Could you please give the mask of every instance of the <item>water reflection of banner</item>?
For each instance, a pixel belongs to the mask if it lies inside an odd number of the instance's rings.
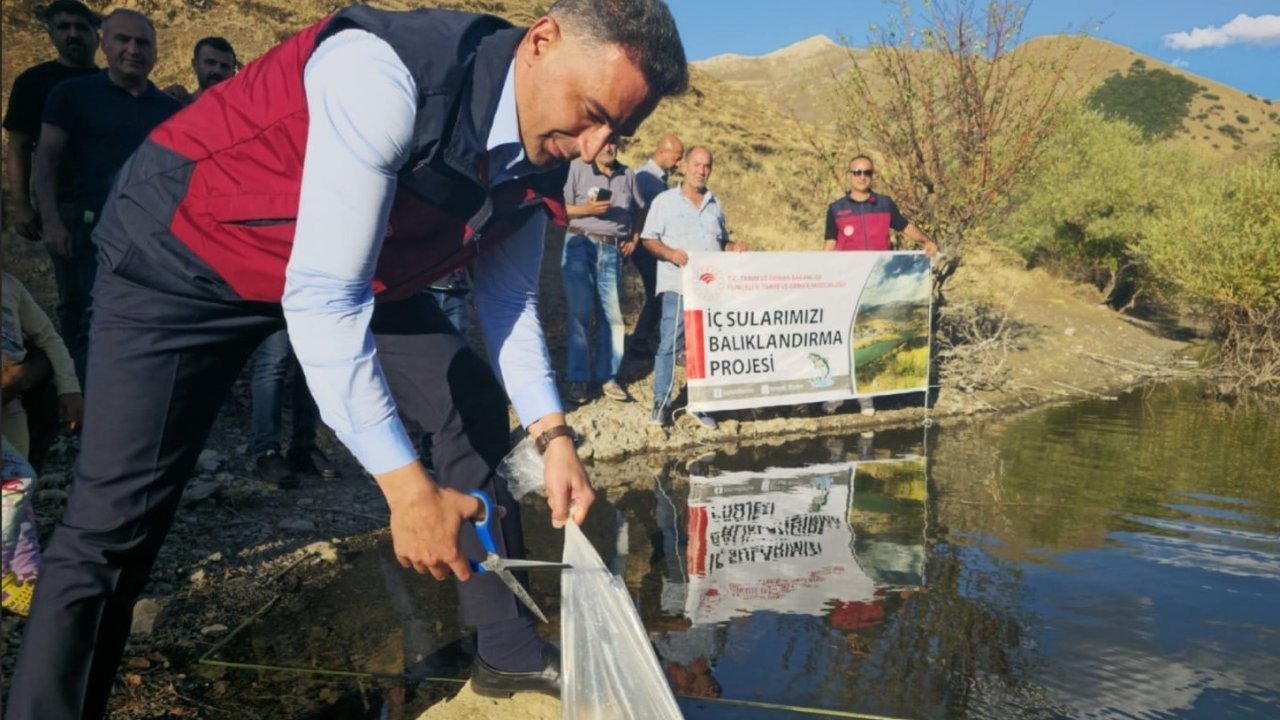
[[[894,252],[692,253],[683,271],[689,408],[701,411],[813,402],[927,389],[929,355],[931,283],[929,260],[921,253]]]
[[[853,538],[847,518],[852,486],[853,465],[843,464],[784,470],[772,470],[763,474],[737,473],[707,478],[691,477],[688,552],[690,583],[685,612],[695,624],[720,621],[759,610],[818,615],[829,600],[869,600],[875,593],[874,583],[860,568],[853,555]]]

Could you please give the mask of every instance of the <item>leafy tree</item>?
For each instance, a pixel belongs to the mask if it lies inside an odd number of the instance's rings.
[[[1110,119],[1126,121],[1139,128],[1148,141],[1171,137],[1179,128],[1187,116],[1191,101],[1200,89],[1197,84],[1183,76],[1160,69],[1148,70],[1144,61],[1135,59],[1126,75],[1113,74],[1090,94],[1088,104]],[[1216,100],[1219,96],[1204,94],[1206,98]]]
[[[850,70],[839,82],[840,130],[858,151],[870,150],[881,157],[878,186],[895,198],[913,220],[937,241],[947,257],[935,265],[935,289],[938,293],[959,264],[969,232],[994,219],[1010,191],[1024,181],[1029,167],[1063,117],[1062,108],[1074,89],[1067,70],[1079,43],[1051,55],[1018,45],[1028,4],[1025,0],[926,0],[918,25],[909,0],[899,0],[899,17],[886,28],[874,28],[867,60]],[[843,158],[837,171],[843,178]]]
[[[1280,390],[1280,162],[1272,160],[1236,168],[1219,178],[1185,185],[1175,194],[1182,211],[1155,217],[1137,250],[1170,299],[1203,311],[1212,321],[1222,344],[1222,356],[1245,388]]]
[[[1145,144],[1141,131],[1128,123],[1108,121],[1097,112],[1081,107],[1054,137],[1027,182],[1014,194],[1014,208],[1006,222],[995,230],[999,238],[1034,264],[1048,264],[1097,285],[1105,302],[1116,307],[1131,306],[1143,291],[1144,274],[1134,247],[1147,238],[1152,217],[1179,212],[1174,190],[1199,174],[1191,155],[1170,146]]]

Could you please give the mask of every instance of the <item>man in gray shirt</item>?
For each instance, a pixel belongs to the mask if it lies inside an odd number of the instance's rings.
[[[713,165],[711,153],[706,147],[693,146],[684,158],[684,180],[680,186],[660,194],[651,204],[641,236],[645,248],[658,259],[656,287],[662,310],[659,343],[655,358],[654,385],[654,404],[649,423],[664,427],[671,424],[670,405],[674,388],[674,355],[684,344],[681,268],[689,262],[689,252],[743,251],[747,249],[743,243],[731,241],[719,201],[708,189],[707,184]],[[718,425],[714,419],[704,413],[692,413],[704,426],[713,429]]]
[[[571,222],[565,238],[562,260],[562,279],[565,291],[568,333],[568,360],[569,400],[577,404],[588,400],[588,381],[600,383],[602,393],[608,398],[622,402],[631,401],[630,395],[616,379],[623,356],[625,329],[618,292],[622,260],[630,256],[637,245],[638,215],[643,211],[644,201],[638,191],[635,173],[617,160],[617,143],[608,142],[591,163],[578,162],[571,164],[564,190],[566,209]],[[596,324],[595,358],[592,363],[588,339],[593,316]]]

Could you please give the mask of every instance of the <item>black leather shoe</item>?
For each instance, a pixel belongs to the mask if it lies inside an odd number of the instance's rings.
[[[558,648],[549,645],[542,650],[544,665],[543,670],[527,672],[504,672],[489,666],[478,654],[475,658],[471,675],[472,690],[480,696],[494,698],[508,698],[518,692],[534,692],[559,698],[561,689],[560,653]]]

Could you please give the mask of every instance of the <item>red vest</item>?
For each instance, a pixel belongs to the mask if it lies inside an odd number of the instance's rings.
[[[419,82],[420,104],[411,159],[402,170],[372,288],[380,300],[401,299],[417,292],[508,237],[538,212],[548,212],[553,222],[564,226],[563,172],[545,173],[487,188],[484,140],[493,115],[474,117],[473,97],[496,98],[507,68],[520,33],[498,19],[435,11],[392,13],[358,7],[311,26],[277,46],[230,79],[203,92],[200,99],[154,130],[148,140],[164,150],[153,154],[168,167],[160,168],[135,156],[131,173],[151,171],[187,176],[180,197],[175,197],[168,230],[224,279],[241,299],[279,303],[294,236],[308,128],[303,69],[316,46],[329,34],[345,27],[361,27],[387,39]],[[487,39],[491,61],[477,69],[477,51]],[[429,35],[445,37],[452,45],[429,42]],[[173,156],[190,162],[175,170]],[[457,158],[464,158],[471,167],[459,168]]]

